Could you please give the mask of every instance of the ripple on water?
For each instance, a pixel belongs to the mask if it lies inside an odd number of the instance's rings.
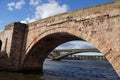
[[[65,60],[59,61],[55,62],[57,61],[52,61],[48,59],[47,59],[44,64],[44,74],[42,76],[39,74],[30,74],[14,73],[0,72],[0,80],[120,80],[112,67],[107,61],[94,61],[78,60]]]

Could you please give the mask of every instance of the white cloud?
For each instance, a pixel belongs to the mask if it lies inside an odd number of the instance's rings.
[[[22,7],[25,3],[25,1],[23,0],[18,1],[20,2],[16,2],[16,6],[14,7],[17,9],[21,9]]]
[[[67,11],[67,5],[63,4],[65,5],[60,5],[54,0],[49,0],[49,3],[45,3],[41,5],[36,7],[35,17],[36,19],[40,19],[44,18],[58,14],[62,13]]]
[[[30,0],[30,5],[34,5],[35,6],[39,4],[40,1],[41,3],[41,0]]]
[[[15,2],[12,2],[7,4],[8,8],[8,10],[12,11],[14,6],[15,6]]]
[[[28,16],[25,20],[21,21],[21,23],[27,23],[35,21],[35,19],[34,18],[30,19]]]
[[[53,16],[53,15],[60,14],[60,13],[63,13],[68,11],[68,6],[66,4],[60,5],[57,1],[54,0],[48,0],[48,3],[43,3],[43,4],[36,6],[35,12],[34,15],[33,15],[34,17],[31,18],[28,18],[28,19],[27,18],[24,21],[21,22],[31,22],[36,20],[42,19],[50,16]],[[29,20],[28,20],[29,19]]]
[[[83,49],[96,48],[87,42],[83,41],[69,41],[71,42],[67,42],[58,46],[58,47],[55,48],[57,49]]]
[[[13,11],[13,9],[21,9],[22,7],[25,3],[25,1],[23,0],[18,1],[20,2],[11,2],[7,4],[8,8],[8,10]]]

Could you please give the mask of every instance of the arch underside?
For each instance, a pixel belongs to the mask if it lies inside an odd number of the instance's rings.
[[[46,57],[47,59],[48,54],[55,48],[59,45],[66,42],[74,40],[84,40],[80,38],[68,33],[62,32],[59,33],[58,31],[58,33],[50,34],[44,37],[37,42],[30,50],[27,54],[28,54],[25,59],[24,62],[23,66],[25,67],[23,68],[31,69],[35,68],[38,69],[42,66],[44,65],[42,65],[45,59]]]

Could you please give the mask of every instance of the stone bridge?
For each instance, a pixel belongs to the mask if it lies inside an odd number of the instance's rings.
[[[52,51],[48,56],[48,58],[52,59],[53,60],[59,60],[69,55],[76,54],[77,53],[90,52],[99,52],[99,50],[95,49],[56,49]],[[62,55],[62,53],[63,53],[63,54]]]
[[[3,67],[6,71],[6,69],[10,70],[37,71],[42,71],[43,67],[43,63],[46,58],[51,51],[59,45],[66,42],[74,40],[84,40],[90,43],[96,47],[100,52],[104,54],[104,55],[108,60],[111,64],[119,76],[120,76],[120,1],[116,1],[116,2],[111,3],[93,7],[88,8],[71,12],[65,13],[47,18],[42,20],[37,21],[27,24],[25,24],[18,22],[13,23],[6,26],[4,31],[0,32],[0,51],[1,49],[0,58],[0,67],[3,71]]]

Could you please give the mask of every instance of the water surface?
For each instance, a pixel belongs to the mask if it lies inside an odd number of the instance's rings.
[[[43,75],[37,74],[28,74],[16,73],[4,72],[0,72],[0,80],[120,80],[117,75],[116,73],[110,64],[106,61],[99,61],[83,60],[68,60],[56,61],[52,61],[48,59],[47,58],[44,64],[44,73]]]

